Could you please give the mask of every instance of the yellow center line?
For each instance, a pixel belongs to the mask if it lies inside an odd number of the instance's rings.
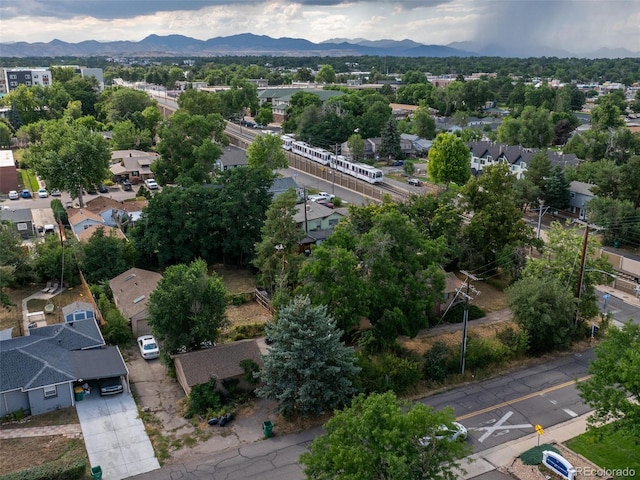
[[[510,405],[538,396],[569,386],[578,382],[582,382],[592,377],[588,375],[575,380],[566,382],[535,392],[533,392],[524,396],[508,401],[482,409],[477,411],[462,415],[456,418],[457,421],[463,420],[501,408]]]

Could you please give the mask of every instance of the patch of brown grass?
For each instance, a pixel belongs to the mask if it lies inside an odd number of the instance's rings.
[[[65,408],[40,415],[28,416],[18,422],[9,422],[0,424],[0,430],[9,429],[28,428],[57,425],[79,424],[77,413],[74,407]]]
[[[60,459],[63,455],[71,457],[78,456],[83,456],[89,463],[83,441],[80,439],[70,439],[63,436],[48,436],[46,437],[35,437],[8,439],[0,440],[0,451],[3,453],[0,456],[0,470],[3,474],[20,471],[29,468],[37,466]]]
[[[217,273],[221,278],[229,294],[236,294],[252,292],[256,288],[255,275],[248,270],[240,268],[227,266],[220,264],[211,266],[211,270]]]

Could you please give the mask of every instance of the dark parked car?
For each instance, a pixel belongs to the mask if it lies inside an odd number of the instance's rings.
[[[415,178],[411,178],[406,182],[410,185],[417,186],[422,186],[423,182],[419,179]]]
[[[120,377],[110,377],[98,380],[100,394],[101,396],[118,394],[123,392],[122,381]]]
[[[124,191],[131,191],[132,189],[132,184],[127,180],[126,180],[122,183],[122,187]]]
[[[105,185],[101,185],[98,191],[100,192],[98,193],[108,193],[109,191],[108,187]]]

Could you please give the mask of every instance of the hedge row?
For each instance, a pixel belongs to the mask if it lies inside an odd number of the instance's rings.
[[[87,471],[86,459],[83,457],[76,457],[72,459],[61,459],[28,469],[1,475],[0,480],[78,480],[84,478]]]

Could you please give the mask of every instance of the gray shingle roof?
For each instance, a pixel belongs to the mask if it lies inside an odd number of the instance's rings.
[[[467,143],[473,156],[480,158],[485,158],[490,155],[494,161],[502,158],[508,161],[510,165],[515,165],[524,162],[528,164],[530,160],[535,154],[539,152],[539,149],[527,148],[517,145],[508,145],[495,142],[485,141],[475,141]],[[553,166],[559,166],[563,168],[567,166],[576,166],[580,164],[580,159],[574,154],[564,154],[559,152],[547,151],[547,155]]]
[[[254,339],[249,339],[226,344],[218,345],[208,349],[176,355],[173,357],[175,362],[180,364],[186,380],[190,387],[208,382],[213,377],[222,380],[243,374],[243,370],[240,366],[241,360],[250,359],[255,361],[258,365],[262,365],[259,347]]]
[[[57,324],[31,329],[29,336],[19,337],[0,341],[0,392],[9,391],[19,389],[26,390],[54,384],[72,381],[77,378],[69,354],[70,350],[78,350],[99,347],[104,345],[104,340],[94,319],[75,321],[72,326],[68,324]]]

